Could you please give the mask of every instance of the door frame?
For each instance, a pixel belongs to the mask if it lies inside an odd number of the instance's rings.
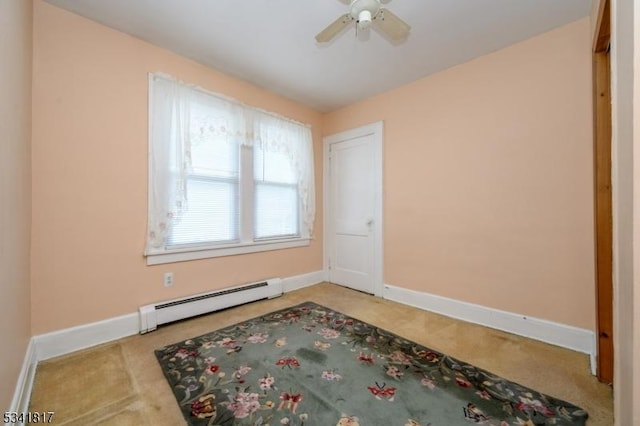
[[[375,184],[374,193],[373,232],[374,256],[372,273],[374,281],[372,287],[374,296],[382,297],[384,288],[383,277],[383,169],[383,133],[384,129],[383,122],[379,121],[353,129],[330,135],[323,138],[323,254],[323,269],[327,280],[330,276],[329,263],[329,249],[332,245],[333,241],[331,237],[330,220],[332,216],[330,186],[330,159],[331,155],[330,148],[333,144],[367,136],[373,136],[374,162],[374,178]]]
[[[606,383],[613,383],[614,332],[613,328],[613,242],[612,183],[612,130],[610,57],[609,50],[611,34],[610,13],[610,0],[602,0],[598,12],[595,36],[593,42],[593,88],[594,132],[594,201],[596,292],[596,323],[597,361],[596,374],[599,380]]]

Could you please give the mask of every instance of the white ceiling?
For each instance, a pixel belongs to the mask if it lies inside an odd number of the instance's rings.
[[[167,49],[321,111],[327,112],[391,89],[587,16],[590,10],[591,0],[384,0],[384,5],[412,26],[411,35],[402,43],[393,45],[377,32],[355,34],[355,27],[350,27],[329,44],[319,45],[313,37],[327,25],[348,10],[347,1],[331,0],[47,0],[48,2]]]

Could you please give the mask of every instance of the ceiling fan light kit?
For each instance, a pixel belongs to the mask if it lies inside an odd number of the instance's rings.
[[[365,29],[370,27],[372,22],[372,16],[371,12],[367,10],[364,10],[359,13],[357,21],[358,25],[360,29]]]
[[[350,7],[350,15],[357,22],[359,29],[365,29],[370,27],[373,19],[377,16],[381,8],[380,2],[377,0],[352,0]]]
[[[357,29],[364,30],[372,26],[394,41],[398,41],[407,37],[411,27],[405,22],[387,9],[382,8],[380,0],[351,0],[348,13],[339,17],[316,36],[317,42],[322,43],[331,41],[336,36],[347,26],[352,22],[356,21]]]

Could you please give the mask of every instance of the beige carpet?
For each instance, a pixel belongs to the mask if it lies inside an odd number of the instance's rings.
[[[568,350],[430,313],[330,284],[321,284],[270,300],[255,303],[163,327],[156,331],[142,336],[134,336],[94,348],[43,362],[38,367],[31,399],[31,411],[55,411],[54,425],[181,425],[185,422],[153,353],[154,349],[282,308],[310,300],[381,327],[424,345],[493,372],[505,378],[583,407],[591,415],[587,425],[613,426],[612,395],[610,387],[599,383],[590,373],[588,356]]]

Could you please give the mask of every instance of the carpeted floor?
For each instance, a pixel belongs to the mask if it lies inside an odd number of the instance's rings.
[[[271,300],[259,302],[164,327],[147,335],[130,337],[113,343],[43,362],[38,367],[31,400],[31,411],[55,411],[55,425],[185,425],[182,414],[155,358],[154,349],[302,302],[310,300],[381,327],[411,340],[493,372],[503,377],[580,406],[589,412],[588,425],[613,425],[611,388],[597,381],[589,372],[589,360],[586,355],[497,331],[451,319],[328,284],[321,284]]]

